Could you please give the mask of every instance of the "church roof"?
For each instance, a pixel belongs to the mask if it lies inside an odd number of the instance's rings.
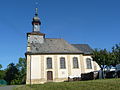
[[[72,45],[81,51],[85,53],[83,54],[92,54],[93,51],[91,47],[87,44],[72,44]]]
[[[54,53],[69,54],[81,54],[79,53],[87,54],[91,54],[89,52],[91,49],[88,45],[84,44],[80,45],[82,44],[70,44],[66,41],[63,39],[49,39],[45,38],[44,41],[45,42],[41,44],[39,43],[31,43],[30,45],[31,51],[28,53],[37,54],[49,54]]]

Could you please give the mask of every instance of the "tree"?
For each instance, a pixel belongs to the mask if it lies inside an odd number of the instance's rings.
[[[116,45],[112,47],[112,52],[109,52],[105,49],[98,49],[100,50],[96,49],[94,50],[93,53],[93,60],[95,61],[100,65],[105,65],[103,64],[107,65],[111,65],[115,66],[116,64],[120,64],[120,43],[118,44],[116,44]]]
[[[113,65],[114,63],[114,65],[119,64],[120,64],[120,43],[118,44],[116,44],[116,45],[112,47],[112,55],[114,55]]]
[[[5,80],[9,83],[7,84],[11,84],[12,80],[17,79],[19,74],[18,71],[19,71],[15,65],[14,63],[10,63],[7,67],[5,75]]]
[[[92,56],[94,61],[96,61],[101,67],[102,73],[102,77],[105,78],[104,72],[105,74],[104,69],[106,65],[111,65],[111,61],[112,59],[111,58],[113,57],[110,57],[111,55],[112,54],[105,49],[102,50],[102,49],[97,50],[99,49],[95,49],[93,52],[93,56]]]
[[[0,70],[0,80],[3,80],[5,76],[5,71],[4,70]]]
[[[111,61],[110,56],[110,52],[109,52],[105,49],[98,49],[100,50],[96,49],[93,51],[93,56],[92,56],[94,61],[95,61],[100,65],[111,65],[111,62],[110,59]]]
[[[0,75],[0,80],[4,79],[5,75],[5,71],[3,70],[0,70]],[[0,63],[0,69],[2,68],[2,65]]]
[[[26,59],[24,58],[19,58],[19,61],[16,65],[16,66],[19,71],[19,79],[21,80],[21,84],[25,84],[26,80]]]
[[[1,70],[2,66],[0,63],[0,68]]]

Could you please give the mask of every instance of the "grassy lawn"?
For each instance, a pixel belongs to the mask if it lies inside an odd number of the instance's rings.
[[[31,87],[28,85],[23,85],[25,86],[15,88],[14,90],[120,90],[120,79],[107,79],[103,80],[99,80],[85,81],[70,82],[51,83],[49,83],[38,85],[32,85]]]
[[[7,86],[5,85],[0,85],[0,87]]]

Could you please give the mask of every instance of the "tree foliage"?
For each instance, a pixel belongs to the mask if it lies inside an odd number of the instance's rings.
[[[8,83],[9,84],[25,84],[26,76],[26,62],[25,58],[19,58],[19,60],[17,64],[16,65],[13,63],[9,64],[6,70],[4,71],[6,71],[5,76],[5,78],[4,78]]]
[[[5,70],[1,71],[0,72],[0,79],[5,79],[8,83],[9,84],[13,84],[11,85],[16,84],[25,84],[26,76],[26,62],[25,58],[19,58],[19,60],[17,64],[15,65],[14,63],[10,63]]]
[[[115,47],[114,45],[111,52],[106,50],[107,49],[95,49],[93,52],[93,60],[95,61],[100,65],[111,65],[115,66],[116,64],[120,64],[120,44],[116,44]]]
[[[3,70],[0,70],[0,75],[0,80],[3,80],[5,76],[5,71]],[[2,68],[2,65],[0,63],[0,69]]]
[[[19,61],[16,65],[16,66],[19,71],[19,79],[21,82],[21,84],[25,84],[26,78],[26,59],[24,58],[19,58]]]
[[[108,53],[106,49],[102,50],[101,48],[101,50],[95,49],[93,52],[93,60],[95,61],[100,65],[106,64],[105,63],[108,56]]]
[[[118,45],[117,43],[114,47],[113,45],[112,52],[113,57],[114,55],[114,59],[113,63],[114,65],[119,64],[120,64],[120,42]]]
[[[3,80],[5,76],[5,71],[4,70],[0,70],[0,80]]]
[[[2,66],[0,63],[0,68],[1,70]]]
[[[7,67],[5,76],[5,80],[9,83],[7,84],[11,84],[11,81],[15,79],[17,79],[17,78],[19,74],[18,72],[20,71],[16,68],[16,67],[14,63],[10,63]]]

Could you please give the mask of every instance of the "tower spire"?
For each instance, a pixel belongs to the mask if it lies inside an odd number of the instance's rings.
[[[35,8],[35,16],[38,16],[38,8]]]
[[[34,15],[32,23],[33,27],[33,32],[40,32],[40,27],[41,23],[40,19],[38,15],[38,8],[35,8],[35,17]]]

